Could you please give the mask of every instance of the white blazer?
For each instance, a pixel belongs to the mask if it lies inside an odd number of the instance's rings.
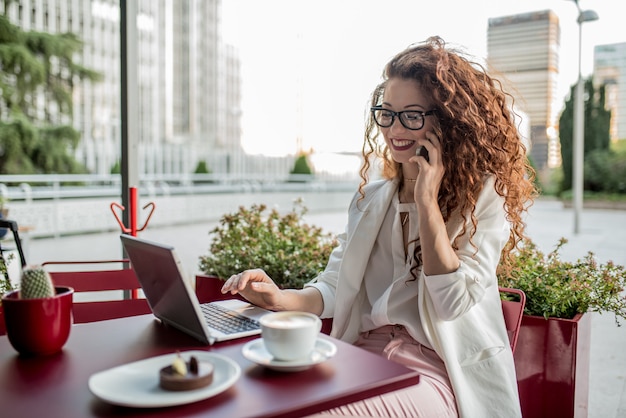
[[[521,417],[521,413],[513,358],[503,317],[495,270],[499,262],[501,251],[509,236],[510,226],[505,217],[504,200],[494,189],[494,181],[492,177],[486,180],[476,205],[477,230],[470,243],[468,232],[458,239],[456,252],[461,262],[460,268],[454,273],[432,276],[427,276],[421,271],[418,281],[418,294],[415,301],[418,305],[419,318],[408,318],[408,323],[419,320],[432,347],[445,362],[461,417],[493,418]],[[365,186],[365,198],[359,202],[357,193],[350,204],[348,223],[345,232],[338,237],[339,245],[332,253],[324,272],[306,286],[316,287],[321,293],[324,301],[323,318],[333,318],[332,336],[353,343],[358,338],[365,297],[363,279],[368,259],[393,196],[398,190],[398,181],[380,180]],[[463,222],[461,216],[453,216],[446,225],[451,243],[461,233]]]

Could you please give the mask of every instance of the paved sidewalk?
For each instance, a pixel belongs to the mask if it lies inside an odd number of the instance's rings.
[[[573,235],[573,213],[571,209],[563,209],[561,202],[540,200],[532,207],[527,221],[529,235],[544,252],[550,252],[562,236],[570,241],[561,251],[563,260],[572,260],[582,257],[589,251],[593,252],[601,263],[611,260],[620,265],[626,265],[626,211],[596,210],[584,210],[581,216],[581,233]],[[626,324],[616,327],[613,315],[592,315],[592,335],[589,406],[589,418],[626,418]],[[118,233],[107,233],[32,240],[28,243],[27,256],[29,263],[40,263],[47,260],[75,260],[117,258],[122,254]],[[192,277],[198,270],[198,257],[207,253],[209,245],[209,231],[217,224],[215,222],[154,229],[148,228],[139,235],[144,238],[166,243],[176,247],[188,277]],[[342,231],[347,218],[347,213],[308,213],[307,221],[334,233]]]

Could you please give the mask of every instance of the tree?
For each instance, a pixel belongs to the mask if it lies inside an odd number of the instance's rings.
[[[194,174],[209,174],[212,172],[211,171],[208,167],[206,161],[202,160],[198,162],[196,167],[194,171]]]
[[[594,88],[592,77],[584,81],[584,122],[584,151],[585,161],[594,150],[608,150],[610,143],[610,122],[611,112],[605,108],[606,85],[601,85],[598,91]],[[573,138],[575,85],[570,88],[570,93],[559,121],[559,131],[563,172],[563,179],[561,190],[570,190],[572,186],[572,178]]]
[[[33,31],[26,32],[10,22],[5,13],[11,2],[6,2],[4,13],[0,18],[0,174],[65,173],[78,173],[87,171],[72,155],[80,139],[80,134],[72,125],[72,94],[75,82],[79,80],[99,80],[101,75],[74,62],[74,57],[83,47],[82,41],[72,33],[52,34]],[[42,99],[46,106],[41,106]]]
[[[120,160],[116,160],[116,161],[110,170],[110,174],[121,174],[121,164]]]
[[[306,154],[300,154],[295,161],[293,169],[291,170],[291,174],[300,174],[309,175],[313,173],[313,172],[308,162]]]

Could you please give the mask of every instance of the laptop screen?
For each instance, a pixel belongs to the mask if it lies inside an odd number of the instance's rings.
[[[176,255],[173,247],[123,234],[121,239],[148,302],[155,316],[164,322],[194,336],[201,341],[209,343],[210,339],[206,328],[201,320],[202,316],[197,298],[191,287],[185,280],[180,261]]]

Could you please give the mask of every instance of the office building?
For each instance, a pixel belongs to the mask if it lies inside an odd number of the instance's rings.
[[[559,114],[563,104],[557,95],[559,68],[560,28],[557,15],[549,10],[492,18],[488,22],[487,47],[487,65],[492,74],[502,81],[506,89],[514,96],[515,104],[529,119],[531,148],[530,155],[536,167],[540,170],[560,165],[560,150],[558,140],[558,124]]]
[[[220,28],[221,0],[137,0],[137,43],[138,101],[140,174],[176,174],[193,172],[198,162],[204,160],[213,171],[228,172],[232,154],[240,151],[240,94],[239,63],[236,50],[222,43]],[[82,135],[76,156],[92,173],[107,174],[121,157],[121,83],[120,4],[119,0],[19,0],[11,2],[0,0],[0,5],[9,4],[7,12],[10,21],[26,31],[32,30],[53,33],[72,32],[85,42],[79,61],[82,65],[103,74],[101,82],[81,82],[74,91],[74,125]]]
[[[611,110],[610,137],[612,141],[622,140],[626,140],[626,43],[616,43],[618,44],[599,45],[594,47],[594,83],[597,85],[606,84],[606,107]]]

